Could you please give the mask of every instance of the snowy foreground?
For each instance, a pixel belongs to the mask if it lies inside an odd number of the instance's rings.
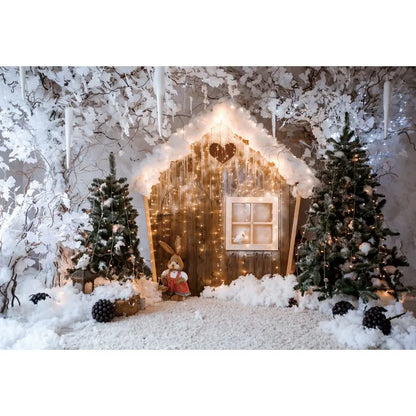
[[[43,291],[38,282],[27,283],[22,289],[21,297],[22,305],[11,309],[7,318],[0,318],[0,349],[196,349],[374,349],[416,349],[416,320],[411,312],[392,321],[392,334],[385,336],[377,329],[369,329],[361,327],[364,305],[354,302],[357,309],[344,316],[332,317],[331,308],[338,298],[318,303],[316,295],[301,296],[292,289],[296,282],[294,276],[276,276],[257,279],[250,274],[236,280],[230,285],[217,288],[206,288],[200,297],[192,297],[183,302],[161,301],[156,285],[152,282],[142,279],[134,285],[108,285],[97,288],[92,295],[84,295],[70,285],[58,288],[44,289],[52,297],[35,305],[28,300],[28,294]],[[138,290],[146,299],[146,309],[133,316],[116,318],[108,323],[98,323],[91,318],[91,306],[100,298],[112,299],[129,296],[132,290]],[[403,312],[402,304],[398,302],[386,307],[388,318]],[[296,297],[300,307],[286,308],[289,297]]]
[[[74,349],[243,349],[329,349],[340,348],[339,344],[330,336],[318,329],[318,322],[324,318],[321,313],[308,311],[295,313],[288,308],[282,309],[267,307],[246,306],[240,303],[193,297],[183,302],[166,301],[148,308],[135,316],[115,320],[106,325],[89,322],[84,328],[62,335],[60,347]]]

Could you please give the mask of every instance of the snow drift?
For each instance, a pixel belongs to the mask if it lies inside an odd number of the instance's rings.
[[[51,289],[45,289],[39,280],[29,279],[21,283],[18,294],[22,305],[10,309],[7,317],[0,318],[0,349],[60,349],[60,334],[70,329],[75,329],[94,323],[91,313],[92,305],[100,299],[108,299],[112,301],[116,299],[126,299],[136,292],[146,299],[146,304],[150,305],[161,300],[161,296],[157,289],[157,284],[143,278],[132,283],[128,282],[123,284],[116,281],[96,288],[92,294],[84,294],[76,287],[69,283],[61,287],[55,287]],[[29,295],[37,292],[44,292],[49,294],[51,298],[39,302],[35,305],[29,299]]]

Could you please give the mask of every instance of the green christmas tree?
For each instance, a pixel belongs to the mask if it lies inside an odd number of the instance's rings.
[[[99,272],[111,279],[125,280],[131,277],[136,277],[141,273],[149,275],[150,271],[140,254],[139,249],[138,228],[136,223],[137,211],[131,204],[132,199],[129,195],[128,185],[125,178],[116,179],[115,161],[113,153],[109,155],[110,173],[105,179],[96,178],[89,189],[90,193],[89,199],[91,209],[83,211],[89,213],[91,229],[83,232],[81,240],[81,252],[74,258],[78,268],[86,268],[93,272]]]
[[[387,248],[386,237],[397,235],[384,225],[382,209],[386,202],[383,196],[375,191],[378,186],[377,175],[371,172],[367,155],[359,140],[350,129],[348,114],[346,114],[344,130],[339,140],[329,139],[328,143],[332,144],[333,150],[327,150],[325,168],[317,174],[320,184],[314,191],[305,232],[309,239],[300,246],[298,266],[298,288],[303,293],[311,287],[320,292],[320,300],[338,294],[344,294],[362,298],[366,302],[370,298],[377,299],[376,290],[385,290],[397,299],[399,291],[406,290],[400,281],[402,274],[398,267],[408,265],[406,258],[398,253],[397,247]]]

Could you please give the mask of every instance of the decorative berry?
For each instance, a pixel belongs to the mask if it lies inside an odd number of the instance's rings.
[[[385,320],[381,322],[381,323],[378,327],[383,333],[385,335],[389,335],[391,331],[391,320],[387,318]]]
[[[291,297],[288,302],[288,307],[298,306],[298,304],[297,300],[293,297]]]
[[[366,313],[371,311],[371,313],[375,313],[378,312],[383,313],[388,311],[383,307],[379,306],[375,306],[373,307],[372,307],[365,312]]]
[[[378,306],[376,306],[371,308],[364,313],[364,318],[362,323],[364,327],[371,328],[378,328],[382,330],[383,334],[388,335],[391,329],[391,325],[390,320],[386,318],[385,314],[382,312],[386,312],[385,308]]]
[[[364,327],[371,328],[377,328],[381,330],[385,336],[391,334],[391,320],[395,319],[405,314],[407,312],[404,312],[398,315],[388,318],[383,313],[388,311],[384,308],[379,306],[375,306],[364,312],[364,318],[362,323]]]
[[[353,305],[349,302],[345,301],[340,301],[336,303],[332,309],[332,313],[334,317],[337,315],[342,315],[346,314],[349,310],[353,310],[355,309]]]
[[[46,300],[47,297],[51,298],[50,297],[47,293],[38,293],[30,295],[29,300],[36,304],[41,300]]]
[[[115,314],[115,309],[114,304],[110,301],[105,299],[101,299],[94,304],[92,308],[92,317],[98,322],[108,322],[110,321],[114,318]]]

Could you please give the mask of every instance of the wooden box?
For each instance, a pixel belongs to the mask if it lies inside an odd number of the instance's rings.
[[[133,296],[128,299],[117,299],[114,304],[115,304],[115,315],[118,316],[127,316],[136,314],[140,309],[140,294]]]

